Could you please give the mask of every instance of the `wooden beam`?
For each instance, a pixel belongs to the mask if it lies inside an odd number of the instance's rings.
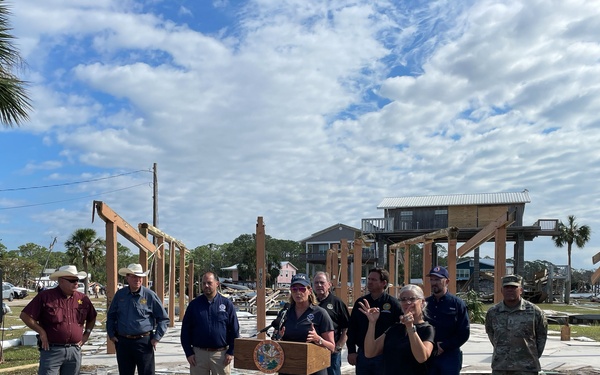
[[[94,201],[93,203],[99,216],[106,222],[110,222],[116,224],[118,233],[124,236],[128,240],[137,246],[142,250],[148,252],[154,252],[156,249],[154,245],[143,236],[115,212],[106,204],[101,201]]]
[[[162,237],[156,237],[157,249],[155,263],[156,286],[154,284],[155,292],[164,305],[165,289],[165,256],[164,258],[165,251],[165,247],[167,244]]]
[[[339,281],[340,285],[339,294],[336,295],[343,300],[346,304],[346,305],[350,307],[349,293],[348,282],[348,253],[349,255],[348,243],[346,239],[341,239],[341,250],[340,273]]]
[[[169,327],[175,327],[175,301],[176,271],[176,247],[172,242],[169,247],[169,286],[168,290],[169,296],[168,312],[169,318]]]
[[[591,278],[591,284],[596,284],[600,279],[600,268],[598,268],[593,274]]]
[[[362,268],[362,242],[359,240],[355,240],[353,248],[353,290],[353,305],[362,294],[361,286]]]
[[[142,228],[146,229],[148,233],[156,237],[163,237],[164,241],[170,244],[176,244],[179,249],[183,249],[185,252],[189,252],[186,247],[184,243],[169,235],[165,233],[159,229],[147,223],[139,223],[137,228],[141,231]]]
[[[508,212],[500,216],[495,220],[486,226],[474,236],[462,245],[457,251],[458,257],[462,257],[463,256],[475,248],[486,242],[495,236],[496,230],[497,228],[510,226],[515,220],[515,211]]]
[[[600,260],[600,252],[596,254],[592,257],[592,261],[594,265],[595,264],[599,262]]]
[[[410,249],[410,245],[405,245],[404,248],[404,285],[406,285],[410,284],[411,274]]]
[[[258,330],[263,329],[266,325],[266,284],[265,286],[266,278],[266,243],[265,228],[262,217],[258,217],[256,227],[256,254],[257,258],[256,265],[256,286],[257,328]],[[267,338],[264,332],[258,335],[259,340]]]
[[[331,281],[333,285],[333,291],[336,295],[339,294],[334,292],[340,291],[339,290],[340,285],[339,278],[339,255],[340,253],[338,244],[333,244],[333,250],[334,254],[333,259],[332,265],[331,263],[332,269],[330,275]]]
[[[107,309],[109,308],[116,292],[118,290],[117,285],[117,226],[114,222],[106,221],[106,236],[105,240],[106,252],[106,260],[107,282],[105,291],[107,296]],[[113,341],[109,340],[107,335],[107,354],[116,354],[116,348]]]
[[[449,228],[440,229],[436,231],[426,234],[405,240],[397,243],[392,244],[388,249],[395,249],[403,247],[407,245],[417,244],[441,238],[448,238],[456,235],[459,229],[456,227],[447,227]]]
[[[427,240],[423,247],[423,258],[422,269],[423,291],[425,296],[431,295],[431,284],[430,279],[425,276],[431,270],[432,266],[432,256],[433,240]]]
[[[397,297],[397,288],[396,265],[396,255],[395,253],[399,250],[392,250],[390,249],[388,253],[388,270],[390,279],[391,287],[390,285],[388,294],[393,295],[391,296]]]
[[[494,280],[494,303],[498,303],[503,300],[502,291],[502,278],[506,273],[506,225],[503,225],[495,229],[495,237]]]
[[[179,321],[181,322],[184,316],[185,304],[186,300],[185,299],[186,294],[185,291],[186,287],[185,283],[186,279],[185,274],[186,276],[185,256],[186,254],[184,250],[180,248],[179,251],[179,293],[180,298],[179,299]],[[191,302],[192,298],[189,299]]]
[[[457,239],[448,239],[448,272],[450,277],[449,282],[448,289],[451,294],[456,294],[457,288],[457,272],[456,268],[457,264],[457,255],[456,251],[457,247]]]

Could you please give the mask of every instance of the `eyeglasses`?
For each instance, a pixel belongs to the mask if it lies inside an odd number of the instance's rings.
[[[405,303],[414,303],[418,300],[420,300],[420,298],[416,297],[402,297],[401,299],[400,297],[400,302]]]
[[[72,283],[76,283],[80,280],[76,279],[72,279],[63,278],[61,279],[69,282]]]
[[[291,287],[291,291],[294,292],[302,292],[302,293],[306,292],[307,288],[303,286],[299,286],[301,287]]]

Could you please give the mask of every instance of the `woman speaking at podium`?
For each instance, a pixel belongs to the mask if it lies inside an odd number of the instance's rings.
[[[288,341],[313,343],[334,352],[335,348],[333,323],[327,312],[323,308],[319,307],[316,297],[312,290],[310,280],[306,274],[295,274],[291,280],[290,295],[290,309],[282,315],[281,332],[279,332],[282,341]],[[327,375],[327,369],[323,369],[313,374],[322,375]]]

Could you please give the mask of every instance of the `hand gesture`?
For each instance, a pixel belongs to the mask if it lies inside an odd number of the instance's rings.
[[[379,319],[380,312],[379,308],[371,308],[367,300],[363,300],[358,302],[360,311],[367,316],[369,322],[375,322]]]
[[[414,322],[414,317],[412,312],[408,312],[406,313],[400,317],[400,322],[405,325],[407,329],[412,329]]]
[[[319,341],[320,337],[317,333],[313,323],[311,323],[311,327],[308,333],[306,342],[315,342],[315,343]]]

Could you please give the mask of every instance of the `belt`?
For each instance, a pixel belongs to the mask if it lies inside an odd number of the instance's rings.
[[[139,339],[150,335],[151,333],[151,331],[136,335],[126,335],[122,334],[118,335],[128,339]]]
[[[226,346],[222,347],[216,348],[202,348],[198,347],[198,349],[206,351],[214,352],[219,351],[227,350],[229,348]]]
[[[62,344],[53,343],[49,343],[49,346],[52,347],[78,347],[80,346],[76,343]]]

